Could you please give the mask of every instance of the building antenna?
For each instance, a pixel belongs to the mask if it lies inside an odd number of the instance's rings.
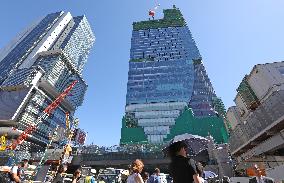
[[[160,5],[157,0],[155,0],[155,4],[156,6],[152,9],[149,10],[149,16],[151,16],[154,21],[155,12],[159,7]]]

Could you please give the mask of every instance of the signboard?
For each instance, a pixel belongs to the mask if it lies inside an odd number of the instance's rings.
[[[64,141],[66,139],[65,134],[65,129],[62,127],[58,127],[57,132],[56,130],[56,135],[54,135],[53,141],[56,142]]]
[[[76,133],[75,142],[80,145],[84,145],[84,144],[86,140],[86,135],[87,137],[86,132],[79,128],[79,129],[76,130]]]

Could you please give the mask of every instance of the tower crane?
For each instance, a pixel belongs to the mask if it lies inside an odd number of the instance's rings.
[[[16,140],[12,142],[12,144],[6,147],[6,149],[15,150],[17,146],[22,144],[28,137],[30,135],[37,129],[40,123],[42,123],[42,121],[48,118],[48,117],[60,104],[69,93],[78,81],[76,80],[75,80],[49,105],[48,105],[42,113],[37,119],[34,124],[33,124],[29,126],[20,134]]]

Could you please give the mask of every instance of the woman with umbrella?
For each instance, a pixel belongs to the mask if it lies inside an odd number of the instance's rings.
[[[179,142],[172,143],[168,148],[168,152],[171,159],[171,162],[169,166],[170,175],[173,179],[173,183],[202,183],[196,169],[195,163],[192,163],[190,159],[187,158],[187,148],[188,148],[187,144],[183,141],[177,141]]]

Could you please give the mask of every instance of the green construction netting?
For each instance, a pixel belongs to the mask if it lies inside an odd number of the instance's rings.
[[[122,122],[121,135],[120,144],[140,144],[147,143],[147,138],[144,133],[144,131],[142,127],[128,128],[127,129],[125,117],[123,117]]]
[[[259,101],[256,95],[250,86],[247,80],[247,76],[245,76],[237,89],[237,91],[240,95],[243,101],[246,105],[249,109],[253,108],[258,105]]]
[[[136,30],[154,29],[158,28],[175,27],[179,27],[187,25],[179,9],[173,8],[175,9],[167,9],[163,11],[164,13],[164,17],[163,19],[155,20],[144,21],[138,22],[134,22],[133,25],[133,30],[138,31]]]
[[[228,141],[228,135],[227,131],[225,127],[223,118],[219,117],[214,117],[196,118],[194,117],[191,109],[185,109],[185,111],[176,119],[176,123],[175,125],[171,127],[170,132],[167,136],[165,140],[166,141],[170,140],[171,139],[175,136],[180,134],[187,133],[201,136],[205,137],[209,135],[210,134],[214,139],[216,143],[227,143]]]
[[[173,138],[177,135],[185,133],[187,133],[204,137],[208,136],[210,134],[214,139],[216,143],[227,143],[228,141],[228,135],[224,122],[223,118],[218,117],[214,117],[196,118],[194,117],[191,109],[185,109],[183,113],[176,119],[176,124],[170,129],[170,133],[165,140],[166,141],[167,141]]]
[[[226,110],[224,104],[221,99],[222,98],[217,97],[213,97],[212,99],[213,105],[215,109],[218,113],[220,115],[225,116],[226,114]]]
[[[214,139],[216,143],[228,143],[228,134],[224,123],[224,119],[220,117],[195,118],[192,113],[192,109],[185,109],[183,113],[176,119],[176,124],[170,128],[170,132],[164,140],[167,141],[173,138],[174,136],[179,135],[184,133],[188,133],[205,137],[210,134]],[[125,117],[122,121],[121,136],[120,143],[122,144],[147,143],[147,139],[142,127],[132,128],[127,128],[126,126]]]

